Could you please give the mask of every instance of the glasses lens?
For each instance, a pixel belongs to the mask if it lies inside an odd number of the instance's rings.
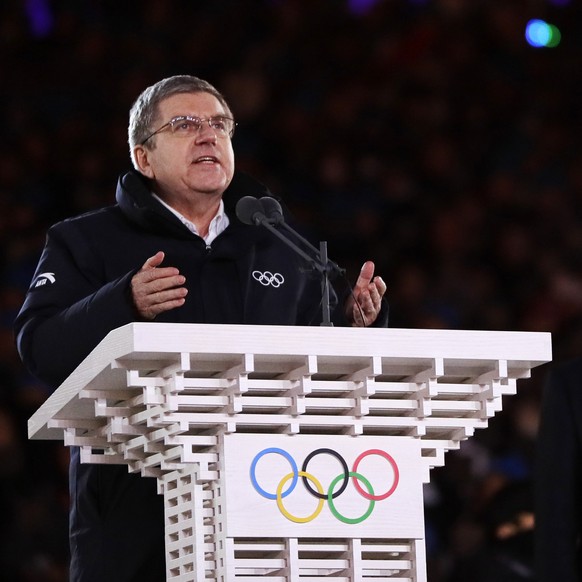
[[[232,134],[234,127],[234,121],[229,118],[220,116],[216,116],[209,120],[209,124],[211,128],[221,135],[227,136]]]
[[[173,119],[169,122],[173,133],[178,134],[185,134],[185,135],[197,133],[201,127],[202,121],[198,118],[182,116]]]

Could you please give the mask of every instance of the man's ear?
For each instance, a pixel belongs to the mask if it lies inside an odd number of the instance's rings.
[[[133,150],[133,154],[136,165],[139,171],[148,178],[153,179],[154,175],[153,169],[150,163],[149,156],[149,151],[144,146],[140,145],[136,145]]]

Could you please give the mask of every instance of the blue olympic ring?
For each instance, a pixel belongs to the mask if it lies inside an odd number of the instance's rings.
[[[251,465],[250,470],[251,481],[258,492],[263,496],[272,500],[277,500],[277,493],[273,494],[266,491],[260,487],[256,479],[256,466],[258,462],[264,455],[272,453],[281,455],[288,460],[292,468],[293,476],[291,483],[286,491],[281,494],[282,499],[283,498],[290,494],[294,489],[298,481],[299,473],[296,463],[292,456],[287,452],[282,449],[273,447],[265,449],[256,455]]]

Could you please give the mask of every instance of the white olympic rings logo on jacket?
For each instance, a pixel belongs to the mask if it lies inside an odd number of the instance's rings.
[[[271,286],[277,288],[283,284],[285,280],[283,276],[279,273],[272,273],[268,271],[263,272],[256,270],[252,272],[253,278],[264,286]]]

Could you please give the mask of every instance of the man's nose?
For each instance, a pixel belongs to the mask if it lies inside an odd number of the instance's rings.
[[[201,125],[199,130],[198,130],[196,142],[203,143],[210,141],[216,143],[218,137],[216,131],[211,127],[207,121],[204,121]]]

